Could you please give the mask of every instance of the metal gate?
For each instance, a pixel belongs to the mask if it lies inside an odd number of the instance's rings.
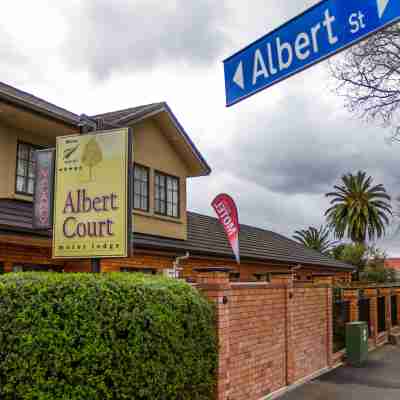
[[[350,301],[342,301],[342,291],[339,289],[334,289],[333,314],[333,342],[334,352],[340,351],[345,348],[345,331],[346,325],[350,320]]]
[[[369,335],[371,338],[371,332],[370,313],[370,300],[367,298],[361,298],[358,303],[359,309],[359,320],[362,321],[367,322],[368,325]]]
[[[386,304],[385,297],[378,297],[378,333],[382,333],[382,332],[386,331]]]
[[[398,304],[397,300],[398,296],[397,295],[393,295],[392,297],[391,295],[391,310],[392,326],[396,326],[399,324],[398,317]]]

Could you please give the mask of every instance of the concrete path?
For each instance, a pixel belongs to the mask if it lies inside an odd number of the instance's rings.
[[[283,400],[400,400],[400,347],[394,347],[388,345],[370,354],[368,363],[363,368],[343,367],[339,368],[279,398]]]

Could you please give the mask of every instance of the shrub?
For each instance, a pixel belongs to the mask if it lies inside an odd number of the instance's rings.
[[[1,275],[0,280],[0,399],[5,400],[30,400],[153,399],[177,400],[210,399],[213,391],[216,362],[216,344],[213,307],[194,289],[185,283],[165,278],[148,277],[134,274],[68,274],[23,273]]]

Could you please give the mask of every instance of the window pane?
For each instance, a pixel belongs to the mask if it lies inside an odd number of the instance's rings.
[[[167,190],[172,190],[173,186],[173,182],[172,178],[168,178],[167,181]]]
[[[136,181],[134,183],[134,193],[140,195],[141,191],[141,186],[140,182]]]
[[[167,215],[172,216],[173,216],[173,210],[172,203],[167,203]]]
[[[27,175],[27,171],[28,165],[27,161],[19,160],[18,163],[17,174],[21,176],[25,176]]]
[[[168,191],[167,194],[167,201],[172,203],[173,199],[173,193],[172,191]]]
[[[140,208],[141,200],[140,196],[135,194],[134,199],[134,208]]]
[[[23,177],[18,176],[17,179],[17,191],[20,192],[24,192],[26,191],[25,180]]]
[[[160,201],[158,203],[158,212],[161,214],[165,214],[166,206],[164,202]]]
[[[18,158],[21,159],[27,160],[28,158],[28,146],[24,144],[18,144]]]
[[[16,191],[23,194],[32,195],[34,190],[35,172],[35,168],[36,164],[34,155],[37,148],[37,146],[27,144],[23,143],[18,143],[16,181]]]
[[[162,190],[160,190],[159,197],[161,200],[165,201],[165,191],[162,187]]]
[[[28,176],[31,178],[35,178],[35,167],[34,163],[30,163],[29,165]]]
[[[139,165],[135,165],[134,168],[134,208],[146,211],[148,210],[147,203],[148,205],[148,183],[147,185],[149,172],[148,169]]]
[[[173,190],[178,191],[178,179],[174,179],[173,182]]]
[[[179,215],[178,206],[179,205],[175,204],[173,206],[173,215],[174,217],[178,217]]]

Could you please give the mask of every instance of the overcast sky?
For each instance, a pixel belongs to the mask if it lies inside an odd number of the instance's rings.
[[[312,0],[253,0],[249,2],[234,0],[93,0],[60,2],[39,0],[32,2],[16,0],[3,5],[0,26],[0,80],[20,88],[77,113],[93,114],[166,100],[213,169],[212,176],[193,179],[189,186],[189,209],[212,215],[210,203],[215,195],[221,192],[228,192],[236,199],[242,223],[251,224],[291,236],[294,230],[324,223],[323,215],[328,204],[324,196],[344,173],[365,170],[375,178],[376,183],[383,183],[394,198],[400,194],[398,156],[400,145],[389,145],[386,140],[391,131],[361,122],[344,109],[342,100],[332,92],[326,63],[322,63],[231,108],[225,108],[222,60],[317,2]],[[378,244],[392,255],[400,255],[399,238],[390,233],[387,239]]]

